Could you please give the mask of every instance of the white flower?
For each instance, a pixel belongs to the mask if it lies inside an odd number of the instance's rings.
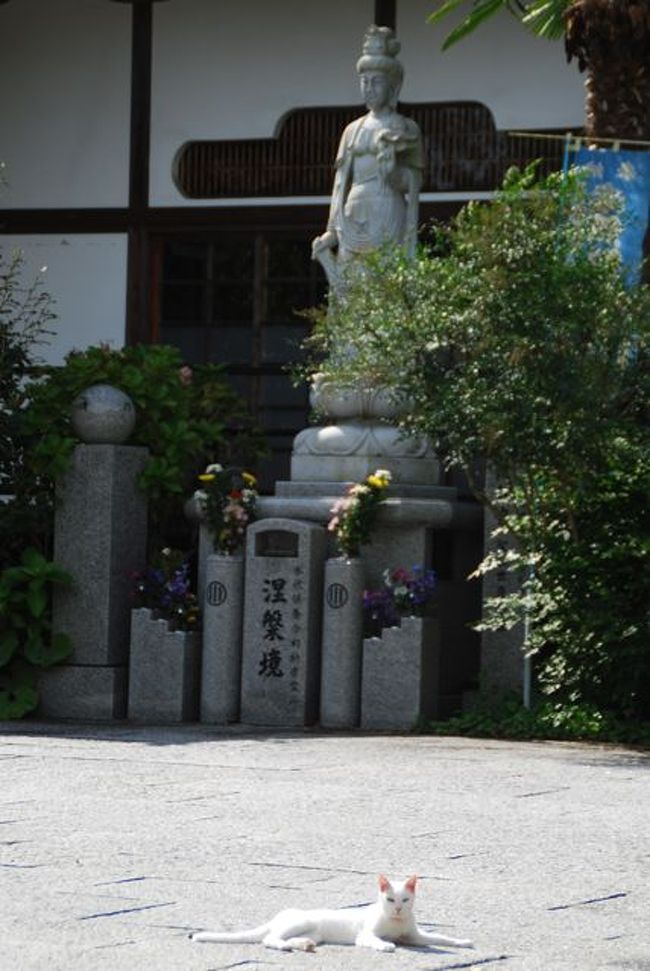
[[[193,497],[197,505],[201,510],[205,511],[207,504],[208,497],[206,492],[200,489],[194,491]]]
[[[640,175],[635,166],[630,162],[624,161],[619,164],[617,174],[618,178],[626,182],[638,181]]]

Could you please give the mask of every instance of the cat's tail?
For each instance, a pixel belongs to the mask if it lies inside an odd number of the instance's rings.
[[[202,931],[191,934],[190,939],[195,942],[261,943],[268,933],[270,928],[270,924],[266,923],[255,928],[238,932],[220,932]]]

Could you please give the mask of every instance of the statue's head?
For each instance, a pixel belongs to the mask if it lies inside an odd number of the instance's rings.
[[[390,106],[395,108],[403,79],[403,68],[396,55],[400,52],[400,43],[396,40],[393,30],[387,27],[372,25],[366,32],[364,39],[361,56],[356,65],[357,71],[361,79],[366,75],[384,75],[387,81],[390,93]]]

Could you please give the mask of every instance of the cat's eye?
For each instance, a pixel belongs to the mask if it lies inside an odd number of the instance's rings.
[[[387,901],[392,903],[395,902],[395,898],[391,896],[387,896]]]
[[[403,903],[408,903],[410,899],[409,897],[403,897],[402,900]]]

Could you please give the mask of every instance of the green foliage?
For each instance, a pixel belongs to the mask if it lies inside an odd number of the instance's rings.
[[[428,17],[429,23],[436,24],[456,13],[464,13],[463,20],[449,32],[441,48],[446,50],[478,28],[484,21],[505,10],[512,14],[537,35],[546,39],[555,40],[563,36],[565,28],[565,14],[570,4],[570,0],[438,0],[437,9]]]
[[[487,503],[516,542],[506,565],[527,577],[522,594],[495,603],[490,625],[514,624],[527,610],[532,623],[530,648],[536,653],[543,690],[562,701],[586,701],[631,718],[650,717],[650,511],[650,433],[650,296],[648,288],[626,289],[614,244],[619,226],[617,200],[608,194],[588,198],[580,174],[537,181],[533,167],[523,172],[511,171],[501,192],[490,205],[469,204],[449,227],[437,228],[435,246],[409,263],[400,253],[380,253],[369,259],[351,282],[346,302],[317,315],[312,349],[326,380],[387,385],[412,404],[402,423],[406,431],[430,436],[447,466],[462,466],[477,496]],[[480,470],[487,462],[500,488],[486,492]],[[499,565],[494,556],[485,566]]]
[[[0,567],[15,561],[27,544],[40,545],[40,537],[45,530],[48,517],[39,494],[39,486],[28,471],[29,452],[20,434],[21,416],[26,403],[28,384],[37,372],[36,352],[40,344],[45,343],[49,335],[48,326],[54,317],[51,298],[44,290],[40,279],[25,285],[23,259],[18,252],[6,254],[0,250],[0,495],[20,494],[11,501],[0,504]],[[20,485],[29,482],[28,496],[23,496]]]
[[[129,443],[148,446],[151,454],[140,483],[150,501],[150,543],[154,549],[166,544],[166,528],[176,519],[182,518],[182,502],[191,491],[196,473],[205,463],[206,458],[216,454],[229,458],[259,454],[262,447],[260,434],[253,429],[240,400],[223,378],[223,369],[216,365],[204,365],[193,370],[183,365],[179,349],[163,345],[137,345],[118,350],[102,345],[69,354],[63,367],[44,368],[43,380],[30,386],[27,406],[22,415],[22,434],[30,446],[30,469],[34,483],[50,483],[65,471],[76,441],[70,422],[71,405],[76,395],[93,384],[108,383],[127,393],[135,404],[138,422]]]
[[[67,583],[68,577],[38,551],[49,530],[50,497],[48,488],[44,492],[29,470],[30,450],[21,435],[21,424],[30,382],[37,373],[36,350],[49,337],[48,325],[54,317],[51,298],[44,290],[40,279],[25,285],[23,260],[18,251],[7,255],[0,250],[0,494],[4,497],[0,504],[0,719],[17,718],[34,709],[37,703],[36,669],[56,663],[69,654],[70,646],[65,635],[52,633],[50,621],[50,596],[52,585]]]
[[[543,701],[529,709],[525,708],[519,699],[513,696],[483,702],[465,713],[443,722],[433,722],[422,729],[435,735],[528,739],[582,740],[650,746],[650,722],[632,724],[619,720],[590,704]]]
[[[29,547],[22,555],[19,565],[5,568],[0,574],[0,719],[20,717],[35,707],[37,700],[34,673],[35,668],[52,666],[69,656],[71,647],[68,637],[60,632],[53,632],[50,617],[50,601],[52,586],[70,584],[69,575],[46,559],[38,550]]]

